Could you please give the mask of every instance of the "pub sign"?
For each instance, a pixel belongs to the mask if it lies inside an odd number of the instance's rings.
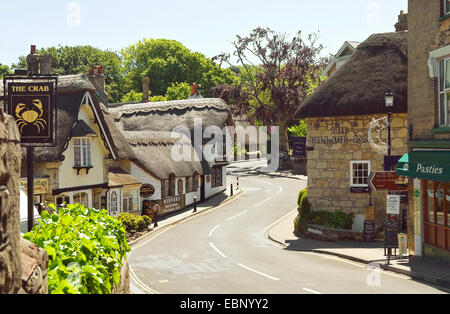
[[[22,146],[48,147],[54,147],[56,144],[56,96],[55,89],[56,83],[49,80],[45,82],[40,80],[35,82],[29,79],[21,81],[12,81],[6,83],[7,91],[7,100],[6,109],[7,113],[13,116],[16,122],[19,131],[21,135],[21,142]]]

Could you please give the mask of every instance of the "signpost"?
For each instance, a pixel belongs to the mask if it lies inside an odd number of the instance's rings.
[[[374,192],[387,191],[408,191],[408,179],[400,177],[395,172],[391,171],[385,171],[383,172],[374,172],[370,175],[369,180],[369,185]]]
[[[21,146],[27,148],[27,182],[28,204],[28,230],[31,231],[34,226],[34,206],[33,202],[34,192],[34,163],[33,156],[35,147],[56,147],[56,136],[57,124],[56,117],[57,113],[56,108],[56,98],[58,77],[50,75],[8,75],[3,77],[4,91],[4,110],[15,119],[21,138]]]

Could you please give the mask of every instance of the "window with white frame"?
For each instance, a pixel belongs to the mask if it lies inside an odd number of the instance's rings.
[[[439,115],[440,119],[439,124],[441,126],[450,126],[450,58],[439,61]]]
[[[118,195],[116,191],[112,191],[114,192],[111,192],[110,201],[110,205],[109,209],[110,213],[114,214],[117,213],[118,209]]]
[[[91,139],[89,138],[75,138],[74,141],[74,166],[77,167],[90,167],[92,166],[91,155]]]
[[[450,14],[450,0],[441,0],[445,3],[443,3],[444,12],[443,12],[444,14],[445,15],[443,16],[448,15]]]
[[[350,178],[350,186],[353,187],[367,187],[368,185],[368,180],[371,172],[371,168],[370,161],[352,161],[351,163]]]
[[[137,210],[135,208],[138,203],[138,198],[137,191],[133,191],[131,192],[124,192],[123,197],[123,209],[122,207],[123,212],[133,212]]]

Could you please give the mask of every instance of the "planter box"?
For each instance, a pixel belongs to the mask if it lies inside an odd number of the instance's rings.
[[[350,230],[346,230],[332,229],[317,225],[308,225],[307,230],[305,233],[306,237],[322,241],[329,241],[333,242],[344,241],[356,241],[362,239],[362,233]]]

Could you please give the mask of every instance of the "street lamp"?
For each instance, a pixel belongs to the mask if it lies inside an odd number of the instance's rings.
[[[385,103],[386,107],[388,110],[388,171],[392,171],[391,158],[391,127],[392,109],[394,106],[394,98],[395,98],[394,94],[392,94],[391,90],[386,91],[385,99]]]

